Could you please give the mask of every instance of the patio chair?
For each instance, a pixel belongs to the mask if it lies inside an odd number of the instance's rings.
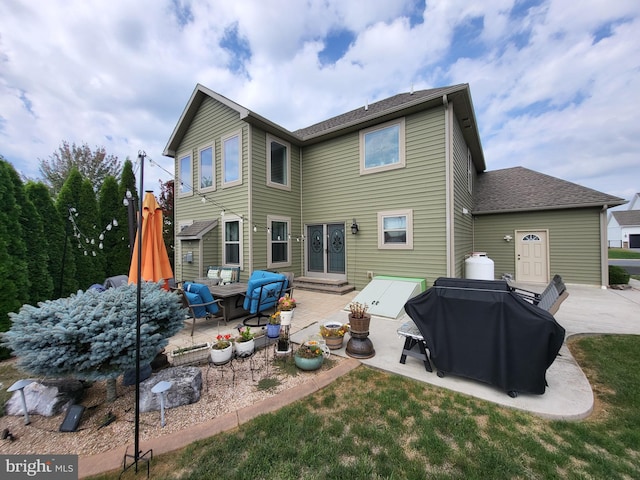
[[[182,289],[178,290],[182,298],[183,304],[189,311],[189,316],[192,320],[191,337],[194,333],[195,325],[197,319],[209,320],[217,318],[219,323],[220,319],[227,318],[224,316],[216,315],[223,307],[220,299],[214,299],[209,290],[208,286],[201,284],[185,282]]]
[[[286,275],[267,271],[257,270],[251,273],[248,283],[247,291],[244,298],[242,307],[251,314],[242,321],[245,326],[265,326],[268,322],[269,314],[264,312],[276,308],[279,298],[283,296],[288,286],[288,281]]]
[[[558,310],[561,304],[569,295],[565,285],[560,275],[556,274],[551,281],[546,287],[543,292],[539,294],[534,292],[510,285],[512,291],[525,300],[554,315]]]

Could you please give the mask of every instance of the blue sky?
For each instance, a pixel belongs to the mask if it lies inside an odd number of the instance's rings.
[[[38,178],[38,159],[48,159],[64,141],[104,148],[122,160],[143,150],[160,168],[145,168],[145,187],[158,191],[158,179],[167,180],[174,163],[161,154],[197,82],[292,131],[404,91],[469,83],[488,169],[523,166],[627,199],[640,190],[640,41],[640,3],[636,0],[546,0],[423,1],[355,0],[239,0],[235,1],[165,0],[112,1],[54,0],[43,2],[3,0],[0,8],[0,153],[27,177]]]

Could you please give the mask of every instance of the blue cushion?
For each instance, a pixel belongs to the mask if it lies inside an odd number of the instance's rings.
[[[201,298],[199,294],[191,292],[185,290],[184,293],[190,305],[196,304],[200,304],[204,303]],[[206,316],[206,311],[205,307],[193,307],[194,315],[198,318]]]
[[[258,309],[261,311],[274,307],[287,286],[287,279],[285,275],[279,274],[272,272],[258,270],[253,272],[248,282],[247,295],[242,306],[252,314],[258,313]]]
[[[184,287],[185,291],[196,293],[199,295],[202,301],[198,303],[207,303],[214,302],[214,299],[207,285],[189,282],[185,282]],[[219,309],[217,303],[212,303],[205,307],[208,312],[212,314],[217,313]]]

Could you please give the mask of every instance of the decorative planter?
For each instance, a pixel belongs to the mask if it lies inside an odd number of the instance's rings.
[[[288,310],[290,311],[281,311],[280,314],[281,325],[284,326],[289,325],[291,324],[294,312],[293,310]]]
[[[227,363],[231,360],[233,353],[233,344],[231,343],[227,348],[221,349],[212,348],[210,352],[210,357],[213,364],[218,365],[222,365]]]
[[[211,343],[193,345],[192,347],[181,348],[174,350],[170,353],[170,361],[173,366],[177,366],[186,365],[204,362],[209,356],[209,352],[211,348]]]
[[[349,318],[350,330],[351,333],[368,333],[370,325],[371,315],[366,312],[362,318],[356,318],[349,314]]]
[[[322,355],[312,358],[306,358],[295,355],[294,357],[295,365],[302,370],[311,371],[319,369],[322,365],[324,360],[324,356]]]
[[[336,350],[342,348],[343,344],[344,338],[343,336],[327,336],[329,337],[324,337],[325,342],[328,348],[332,350]]]
[[[236,355],[240,357],[245,357],[250,355],[254,353],[255,347],[255,343],[254,339],[242,342],[236,340],[235,347]]]
[[[366,312],[362,318],[355,318],[349,313],[350,332],[350,338],[346,345],[345,352],[350,357],[361,359],[372,358],[375,354],[375,349],[369,337],[369,330],[371,315]]]
[[[278,338],[280,334],[281,325],[279,324],[267,324],[267,337],[272,338]]]

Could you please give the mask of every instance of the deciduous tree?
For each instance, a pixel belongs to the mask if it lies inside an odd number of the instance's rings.
[[[52,195],[56,197],[73,169],[77,169],[81,176],[90,180],[95,192],[98,192],[107,176],[119,177],[121,170],[121,166],[117,156],[107,154],[104,147],[97,147],[93,152],[86,143],[78,146],[74,143],[70,145],[68,141],[63,141],[58,151],[53,153],[48,160],[39,159],[40,171],[45,183],[51,188]]]

